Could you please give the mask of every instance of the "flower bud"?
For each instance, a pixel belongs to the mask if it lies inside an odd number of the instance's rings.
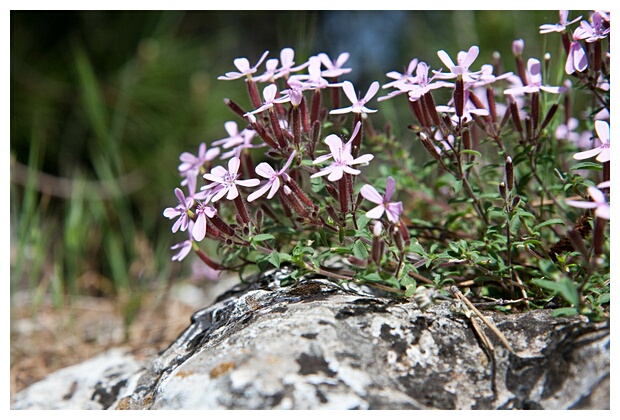
[[[462,118],[464,111],[464,104],[465,100],[464,95],[464,83],[462,75],[457,76],[455,89],[453,95],[454,103],[456,111],[456,115],[460,118]]]
[[[513,189],[514,183],[514,169],[512,160],[510,156],[507,156],[505,161],[506,181],[506,186],[509,192]]]
[[[372,232],[374,237],[380,237],[382,232],[382,228],[383,228],[382,224],[380,221],[376,220],[373,224]]]
[[[544,120],[540,127],[540,131],[541,131],[547,127],[547,126],[551,121],[558,109],[559,105],[555,102],[550,108],[546,115]]]
[[[523,39],[519,39],[512,42],[512,50],[513,54],[515,57],[519,57],[522,55],[524,48],[524,41]]]
[[[516,129],[519,133],[523,133],[523,128],[521,120],[517,103],[513,100],[510,103],[510,108],[512,119]]]
[[[227,106],[234,112],[239,116],[242,118],[246,118],[243,116],[247,113],[241,107],[231,100],[225,97],[224,101]]]
[[[512,207],[513,209],[517,207],[519,204],[521,200],[521,197],[518,195],[517,195],[513,198],[512,203]]]
[[[431,155],[434,159],[440,160],[441,158],[438,152],[426,134],[420,131],[419,136],[423,145]]]
[[[507,194],[506,185],[503,181],[501,182],[500,183],[498,189],[501,197],[504,199],[504,202],[507,198]]]

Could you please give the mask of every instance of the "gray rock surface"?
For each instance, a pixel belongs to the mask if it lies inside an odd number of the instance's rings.
[[[485,312],[509,341],[515,353],[508,351],[484,323],[478,323],[491,342],[492,348],[484,344],[469,318],[454,313],[447,302],[422,310],[412,301],[375,296],[358,288],[340,286],[322,278],[308,278],[295,285],[280,287],[278,278],[286,273],[278,272],[257,279],[249,285],[241,285],[222,295],[216,303],[195,313],[188,328],[158,357],[141,363],[120,358],[116,364],[93,360],[58,372],[18,394],[12,408],[197,409],[482,409],[608,409],[610,405],[610,323],[590,323],[584,317],[553,318],[548,310],[513,315]],[[89,371],[88,380],[75,379]]]

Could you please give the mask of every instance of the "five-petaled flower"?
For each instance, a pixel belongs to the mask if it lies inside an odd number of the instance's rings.
[[[207,162],[212,161],[219,154],[220,150],[218,147],[212,147],[207,150],[206,145],[204,142],[200,144],[197,156],[194,155],[188,152],[183,152],[180,156],[181,163],[178,168],[179,172],[183,176],[190,171],[199,172],[200,168]]]
[[[572,36],[576,39],[585,39],[586,42],[591,43],[596,41],[600,39],[606,38],[610,31],[611,28],[603,29],[603,17],[600,12],[597,11],[593,13],[591,18],[592,22],[592,26],[586,21],[580,21],[580,27],[576,28]]]
[[[195,240],[199,242],[205,237],[207,224],[206,217],[211,218],[218,212],[215,208],[207,204],[208,199],[203,202],[199,202],[196,209],[196,219],[192,231],[192,235]]]
[[[598,120],[595,123],[595,130],[602,145],[593,149],[577,153],[573,155],[573,158],[577,160],[581,160],[596,156],[597,156],[596,160],[600,162],[608,162],[610,159],[610,129],[609,122]]]
[[[323,53],[319,53],[318,57],[323,65],[326,69],[321,72],[322,77],[334,78],[348,73],[353,70],[350,68],[344,68],[342,67],[349,57],[349,53],[343,51],[338,57],[335,61],[332,61],[327,54]]]
[[[277,103],[285,103],[290,101],[290,96],[286,95],[280,97],[276,97],[278,90],[277,86],[274,84],[270,84],[264,88],[263,92],[263,96],[265,100],[262,106],[251,112],[248,112],[243,116],[247,116],[251,114],[256,114],[262,112],[271,108]]]
[[[610,204],[606,201],[604,193],[600,190],[598,188],[608,188],[611,182],[607,181],[597,185],[597,188],[589,186],[587,190],[590,197],[593,201],[566,200],[566,203],[574,207],[582,208],[595,209],[595,216],[601,218],[609,220],[610,218]]]
[[[239,175],[238,172],[240,165],[240,158],[234,155],[228,162],[228,170],[220,165],[213,168],[210,172],[202,176],[213,183],[202,187],[202,189],[212,189],[213,196],[210,201],[215,202],[222,198],[225,194],[228,200],[233,200],[237,198],[239,194],[237,187],[237,185],[248,187],[252,187],[257,185],[261,182],[257,179],[238,180]]]
[[[555,87],[542,85],[542,81],[541,64],[539,60],[531,57],[528,61],[527,66],[528,80],[529,84],[525,86],[508,89],[504,90],[504,94],[517,95],[528,93],[538,92],[541,90],[551,93],[557,94],[566,91],[566,87]]]
[[[354,159],[351,153],[351,141],[344,144],[338,135],[330,134],[324,141],[329,147],[331,153],[317,158],[312,163],[317,164],[331,158],[335,161],[329,166],[311,176],[313,178],[329,175],[328,180],[333,182],[341,179],[345,172],[354,175],[358,175],[361,171],[353,168],[350,166],[361,164],[366,164],[375,157],[371,154],[366,154]],[[351,138],[355,138],[356,132],[359,128],[359,123]]]
[[[184,232],[188,228],[190,220],[188,213],[191,209],[194,203],[193,198],[186,198],[183,192],[180,188],[175,188],[174,192],[180,204],[173,208],[171,207],[165,209],[163,213],[164,216],[170,219],[177,217],[179,218],[174,224],[172,228],[172,232],[177,232],[179,229]]]
[[[342,88],[347,97],[352,103],[352,105],[348,107],[331,110],[329,114],[342,114],[350,112],[355,113],[373,113],[378,111],[376,110],[368,109],[364,105],[373,98],[377,92],[380,86],[379,82],[375,81],[371,84],[366,94],[363,98],[358,98],[353,85],[349,80],[342,83]]]
[[[555,24],[546,24],[540,25],[539,30],[540,28],[540,34],[545,34],[553,32],[563,32],[566,28],[568,26],[580,20],[582,17],[581,15],[572,21],[568,22],[568,16],[569,10],[559,10],[559,23]]]
[[[466,52],[461,50],[457,55],[457,64],[455,65],[448,54],[443,50],[438,51],[438,55],[441,60],[448,68],[449,72],[447,73],[436,73],[438,79],[450,79],[455,78],[462,74],[464,82],[473,82],[477,80],[477,77],[480,72],[470,72],[469,67],[475,60],[479,53],[479,47],[474,45]]]
[[[389,202],[395,190],[396,182],[391,176],[387,178],[385,195],[381,196],[373,186],[369,184],[363,186],[360,191],[361,195],[366,199],[378,205],[365,213],[369,219],[378,219],[385,213],[389,221],[393,223],[397,223],[403,210],[402,202]]]
[[[251,79],[251,75],[256,72],[258,67],[265,59],[269,52],[270,51],[265,51],[261,57],[255,65],[256,66],[251,67],[248,59],[244,57],[236,58],[233,62],[239,71],[237,72],[234,71],[225,73],[224,77],[219,75],[218,80],[234,80],[239,79],[245,76]]]
[[[274,170],[267,162],[263,162],[258,165],[255,170],[256,173],[264,178],[269,180],[257,190],[248,196],[247,201],[251,202],[264,195],[269,190],[267,197],[267,199],[271,199],[279,189],[281,184],[280,177],[284,178],[285,182],[289,177],[286,172],[297,152],[293,151],[284,166],[279,170]]]

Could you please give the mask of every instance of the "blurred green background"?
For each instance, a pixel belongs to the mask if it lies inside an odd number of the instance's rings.
[[[442,66],[435,52],[444,48],[454,59],[457,52],[478,44],[481,52],[475,66],[490,63],[493,52],[500,51],[506,70],[514,70],[511,41],[522,37],[526,42],[525,57],[541,57],[547,51],[562,58],[558,34],[539,36],[538,25],[558,22],[558,11],[234,11],[167,12],[123,11],[11,12],[10,136],[11,182],[11,297],[20,290],[32,296],[34,313],[41,298],[49,295],[58,307],[78,295],[121,297],[127,302],[138,301],[142,293],[169,285],[186,277],[191,263],[173,263],[170,246],[185,239],[171,233],[171,222],[162,216],[163,208],[177,204],[172,190],[178,185],[178,156],[184,151],[196,153],[199,143],[225,138],[224,121],[239,121],[222,102],[225,96],[247,106],[244,82],[218,81],[216,77],[232,70],[235,57],[246,56],[253,65],[266,49],[270,58],[277,57],[283,47],[294,47],[298,64],[322,51],[334,58],[343,51],[351,52],[349,79],[363,92],[374,79],[386,83],[385,72],[403,69],[414,56],[436,69]],[[396,137],[407,136],[408,110],[400,115],[387,100],[376,115],[376,127],[389,115]]]

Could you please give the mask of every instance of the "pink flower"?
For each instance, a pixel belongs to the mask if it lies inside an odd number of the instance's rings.
[[[220,165],[213,168],[210,172],[202,176],[213,183],[201,188],[203,189],[212,188],[213,194],[214,194],[210,201],[215,202],[222,198],[225,194],[228,200],[233,200],[238,197],[239,193],[237,187],[237,185],[248,187],[252,187],[257,185],[261,182],[257,179],[239,180],[239,176],[238,172],[240,165],[240,160],[237,156],[233,156],[228,163],[228,171]]]
[[[323,65],[326,69],[321,72],[322,77],[334,78],[348,73],[353,70],[350,68],[344,68],[342,67],[349,57],[349,53],[343,51],[334,62],[329,58],[327,54],[323,53],[318,54],[318,57]]]
[[[254,82],[270,82],[274,80],[276,74],[278,63],[278,59],[274,58],[275,59],[270,59],[265,62],[265,66],[266,70],[263,74],[254,78]]]
[[[597,156],[596,160],[600,162],[608,162],[610,159],[610,139],[609,130],[610,132],[609,122],[598,120],[595,123],[595,129],[599,139],[601,141],[602,145],[593,149],[577,153],[573,155],[573,158],[577,160],[581,160],[596,156]]]
[[[193,199],[187,199],[181,189],[175,188],[174,192],[180,204],[173,208],[171,207],[164,209],[163,215],[168,218],[171,219],[178,217],[178,219],[174,224],[172,228],[172,232],[177,232],[180,228],[181,232],[187,230],[190,221],[188,213],[193,205],[194,201]]]
[[[271,199],[278,190],[281,184],[280,177],[283,177],[286,181],[289,177],[286,172],[297,152],[293,151],[283,168],[277,171],[272,168],[268,163],[264,162],[260,163],[256,168],[256,173],[264,178],[269,180],[260,188],[248,196],[247,201],[251,202],[262,196],[269,190],[267,197],[267,199]]]
[[[416,84],[417,78],[413,76],[413,72],[416,68],[418,64],[418,58],[413,58],[405,70],[402,74],[395,71],[391,71],[386,74],[386,76],[395,80],[383,85],[382,88],[385,89],[392,87],[399,83],[410,84]]]
[[[352,102],[352,106],[333,110],[330,111],[330,114],[342,114],[350,112],[357,113],[373,113],[378,111],[365,108],[365,104],[374,97],[380,86],[378,81],[374,81],[369,88],[366,94],[363,98],[359,99],[356,94],[353,84],[349,81],[345,81],[342,85],[343,90],[348,99]]]
[[[574,207],[582,208],[595,209],[595,216],[601,218],[609,220],[610,218],[610,205],[606,201],[604,193],[597,188],[591,186],[586,189],[593,202],[586,201],[566,200],[566,203]],[[609,181],[597,185],[600,188],[604,188],[609,187]]]
[[[378,205],[365,213],[367,217],[373,219],[379,219],[383,214],[385,212],[389,221],[393,223],[397,223],[403,210],[402,202],[389,202],[395,190],[395,181],[391,176],[387,178],[386,187],[386,191],[384,196],[381,196],[372,185],[367,184],[362,187],[360,191],[361,195],[366,199]]]
[[[321,177],[327,175],[329,180],[333,182],[341,179],[345,172],[353,175],[357,175],[362,172],[350,166],[361,164],[366,164],[375,157],[371,154],[366,154],[354,159],[351,153],[351,140],[345,145],[337,135],[331,134],[325,139],[325,143],[329,146],[331,153],[327,155],[321,156],[314,160],[312,164],[317,164],[331,158],[335,161],[326,168],[312,175],[311,178]],[[355,132],[351,139],[355,138]]]
[[[225,122],[225,129],[230,136],[213,142],[212,145],[222,145],[223,149],[231,148],[233,149],[223,154],[219,157],[223,160],[228,159],[238,153],[242,150],[248,148],[256,148],[265,146],[264,142],[253,146],[251,143],[256,133],[254,130],[248,129],[246,128],[239,132],[236,122],[232,121]],[[249,117],[253,117],[251,114]]]
[[[264,88],[263,92],[263,96],[265,100],[262,106],[255,110],[244,114],[245,116],[262,112],[271,108],[277,103],[285,103],[290,101],[290,99],[287,95],[280,97],[276,98],[276,95],[278,92],[277,86],[274,84],[270,84]]]
[[[577,41],[573,41],[570,46],[565,66],[565,71],[569,76],[576,71],[583,72],[587,67],[588,63],[586,53],[582,45]]]
[[[309,66],[309,62],[302,63],[301,65],[294,67],[294,50],[291,48],[285,48],[281,50],[280,56],[281,66],[276,72],[275,79],[284,77],[288,77],[291,72],[295,72],[303,69]]]
[[[517,95],[528,93],[537,92],[541,90],[551,93],[557,94],[565,91],[567,87],[559,87],[543,86],[542,82],[541,65],[539,60],[534,58],[529,58],[527,65],[527,69],[529,84],[525,86],[514,88],[504,90],[504,94]]]
[[[595,42],[600,39],[606,38],[610,31],[611,28],[603,29],[603,18],[600,12],[597,11],[593,13],[591,18],[592,22],[592,26],[586,21],[581,21],[580,27],[576,28],[573,34],[574,39],[585,39],[589,43]]]
[[[196,212],[196,220],[193,227],[192,231],[192,235],[195,240],[199,242],[205,237],[206,231],[206,217],[211,218],[218,212],[214,207],[207,205],[208,199],[204,202],[200,202],[197,207]]]
[[[546,24],[540,25],[539,30],[540,28],[540,34],[545,34],[553,32],[563,32],[566,28],[568,26],[580,20],[583,16],[580,16],[570,22],[567,22],[569,10],[559,10],[559,23],[555,24]]]
[[[289,85],[291,86],[295,85],[302,90],[315,89],[323,89],[330,86],[340,86],[340,84],[330,84],[327,80],[322,77],[321,68],[321,62],[320,58],[316,56],[309,57],[308,75],[294,75],[289,78]]]
[[[479,72],[470,72],[469,67],[477,57],[479,53],[479,46],[472,46],[467,52],[461,51],[457,54],[457,64],[455,65],[448,54],[443,50],[441,50],[437,53],[442,62],[448,67],[450,73],[437,73],[437,77],[441,79],[450,79],[455,78],[459,75],[462,75],[464,82],[473,82],[477,80],[477,76]]]
[[[239,72],[228,72],[223,76],[219,76],[217,80],[235,80],[241,78],[245,76],[251,79],[251,75],[256,72],[259,65],[263,62],[267,55],[268,55],[269,51],[265,51],[255,66],[251,67],[248,59],[244,57],[238,58],[233,61]]]
[[[184,152],[180,155],[180,159],[182,163],[179,165],[178,169],[183,177],[189,171],[193,171],[198,172],[203,165],[207,162],[211,161],[219,154],[220,150],[218,147],[214,147],[207,149],[204,142],[200,144],[197,156],[195,156],[188,152]]]
[[[440,81],[436,82],[431,82],[438,75],[436,75],[429,79],[428,76],[428,65],[423,62],[418,64],[416,71],[416,76],[417,84],[413,85],[408,94],[409,96],[409,100],[413,102],[417,100],[422,96],[431,90],[443,87],[452,86],[452,84],[447,82]]]
[[[172,250],[180,249],[178,253],[173,256],[172,259],[174,261],[181,261],[188,256],[192,249],[192,241],[190,240],[186,240],[182,242],[177,244],[176,244],[171,247]]]

